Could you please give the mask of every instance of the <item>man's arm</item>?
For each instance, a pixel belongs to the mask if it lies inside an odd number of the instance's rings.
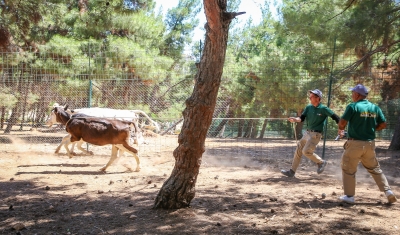
[[[340,137],[344,136],[344,130],[348,122],[347,120],[341,118],[339,121],[338,126],[338,135],[342,136]]]
[[[299,116],[301,117],[289,117],[288,120],[293,123],[294,122],[303,122],[304,121],[306,116],[304,115]]]
[[[382,123],[377,124],[376,129],[375,127],[376,131],[379,131],[386,128],[387,125],[386,122],[382,122]]]
[[[334,114],[330,116],[332,117],[331,118],[338,124],[340,120],[340,117],[338,115]]]

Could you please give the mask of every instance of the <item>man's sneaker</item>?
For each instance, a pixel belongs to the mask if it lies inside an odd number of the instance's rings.
[[[288,170],[281,170],[281,173],[286,176],[289,177],[294,177],[295,173],[292,169]]]
[[[318,166],[317,173],[320,174],[324,171],[326,164],[327,166],[327,161],[325,160],[323,160],[323,162],[318,164]]]
[[[387,190],[385,193],[385,194],[387,198],[389,203],[395,203],[397,200],[396,196],[394,194],[391,190]]]
[[[344,196],[340,196],[339,199],[340,200],[343,202],[345,202],[349,204],[354,204],[355,202],[354,197],[349,197],[346,195],[342,195]]]

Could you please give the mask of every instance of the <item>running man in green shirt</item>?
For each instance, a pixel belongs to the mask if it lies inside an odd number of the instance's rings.
[[[391,190],[387,180],[381,169],[375,153],[375,131],[379,131],[386,128],[386,120],[380,108],[366,99],[368,92],[365,86],[359,84],[351,89],[352,93],[352,98],[353,102],[347,106],[345,111],[338,124],[339,128],[338,133],[340,136],[344,136],[344,130],[347,124],[348,139],[345,144],[341,162],[343,187],[344,191],[344,195],[338,198],[342,201],[351,204],[355,203],[354,197],[355,193],[357,167],[360,162],[372,176],[380,191],[384,191],[389,203],[393,203],[398,200]]]
[[[289,117],[288,120],[293,123],[294,122],[302,122],[306,120],[307,131],[299,141],[296,149],[292,163],[291,169],[287,170],[281,170],[282,174],[289,177],[294,177],[296,171],[300,163],[303,154],[318,165],[317,172],[319,174],[323,172],[328,161],[322,159],[314,152],[316,147],[321,139],[324,123],[327,117],[331,117],[337,124],[339,121],[339,116],[326,106],[321,104],[322,94],[320,90],[316,89],[308,91],[311,104],[307,105],[300,117]]]

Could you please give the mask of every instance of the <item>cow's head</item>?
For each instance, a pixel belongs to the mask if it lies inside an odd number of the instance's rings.
[[[47,121],[46,119],[46,125],[51,126],[54,124],[59,123],[66,124],[66,123],[70,118],[70,116],[66,111],[68,107],[68,105],[64,105],[66,106],[57,106],[53,108],[49,117]]]
[[[50,115],[46,121],[45,124],[50,127],[54,124],[58,123],[57,122],[57,119],[55,113],[54,114],[54,109],[53,109],[50,114]]]

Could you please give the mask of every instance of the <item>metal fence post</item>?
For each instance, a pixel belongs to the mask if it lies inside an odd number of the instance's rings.
[[[93,88],[92,90],[93,83],[92,85],[92,81],[90,78],[89,83],[88,98],[88,108],[91,108],[92,98],[92,94]]]
[[[332,56],[332,59],[330,75],[329,83],[328,100],[327,106],[328,108],[330,107],[331,93],[332,82],[333,76],[334,62],[336,46],[336,38],[335,36],[334,41]],[[322,159],[326,158],[325,157],[325,147],[327,134],[327,130],[328,118],[325,120],[324,129],[324,137],[322,153]]]

